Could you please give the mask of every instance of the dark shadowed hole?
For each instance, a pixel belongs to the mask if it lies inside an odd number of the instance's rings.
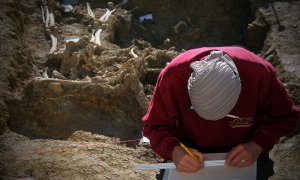
[[[248,38],[246,31],[247,31],[247,25],[255,18],[251,10],[251,6],[250,1],[242,1],[236,0],[224,1],[215,0],[202,2],[194,0],[182,1],[173,1],[161,0],[157,1],[135,0],[130,0],[127,8],[132,11],[132,16],[133,22],[129,25],[125,20],[120,22],[125,23],[117,31],[115,39],[115,43],[122,47],[126,47],[130,45],[133,39],[137,39],[141,38],[151,43],[153,47],[165,49],[174,46],[177,50],[208,46],[223,46],[230,45],[247,46],[246,42]],[[140,18],[146,17],[146,19],[141,22]],[[257,42],[261,48],[261,42]],[[256,50],[258,45],[255,45]]]

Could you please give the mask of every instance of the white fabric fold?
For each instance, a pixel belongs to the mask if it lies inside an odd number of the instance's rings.
[[[201,61],[197,61],[193,62],[190,66],[193,71],[188,81],[188,91],[191,101],[193,108],[199,116],[207,120],[218,120],[224,118],[233,108],[238,100],[241,89],[241,84],[239,74],[237,69],[232,59],[226,54],[221,51],[213,51]]]

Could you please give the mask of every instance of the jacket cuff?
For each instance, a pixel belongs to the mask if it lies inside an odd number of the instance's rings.
[[[179,145],[180,141],[177,139],[168,139],[168,141],[167,139],[163,145],[164,150],[165,148],[165,157],[162,158],[165,158],[167,160],[172,160],[172,152],[175,147]]]
[[[262,134],[258,135],[258,134],[252,138],[253,143],[254,142],[262,148],[262,153],[264,153],[270,151],[273,147],[276,142],[271,138],[269,138],[267,134]]]

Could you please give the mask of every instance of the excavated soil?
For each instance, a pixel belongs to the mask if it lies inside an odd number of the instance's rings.
[[[276,67],[279,76],[296,104],[300,106],[300,13],[300,1],[267,2],[258,0],[243,1],[235,0],[226,1],[214,0],[208,2],[192,0],[180,1],[160,0],[156,1],[134,0],[114,1],[79,1],[70,12],[65,12],[61,6],[39,0],[29,1],[2,0],[0,4],[1,10],[0,73],[0,179],[9,179],[156,179],[157,171],[137,172],[133,171],[134,163],[154,163],[163,161],[153,153],[148,144],[140,143],[142,128],[141,118],[147,110],[158,74],[176,55],[188,49],[205,46],[242,46],[264,57]],[[281,139],[271,152],[271,156],[275,163],[275,175],[270,179],[300,179],[300,157],[298,152],[300,147],[299,127],[291,136]],[[46,6],[55,19],[55,25],[43,15],[47,13]],[[91,8],[92,14],[88,10],[87,2]]]

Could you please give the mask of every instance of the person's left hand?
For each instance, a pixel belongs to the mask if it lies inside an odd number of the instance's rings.
[[[233,148],[227,155],[225,164],[231,166],[241,167],[245,167],[250,165],[255,162],[258,158],[262,151],[262,148],[258,145],[255,143],[251,141],[251,142],[243,144],[241,144]]]

